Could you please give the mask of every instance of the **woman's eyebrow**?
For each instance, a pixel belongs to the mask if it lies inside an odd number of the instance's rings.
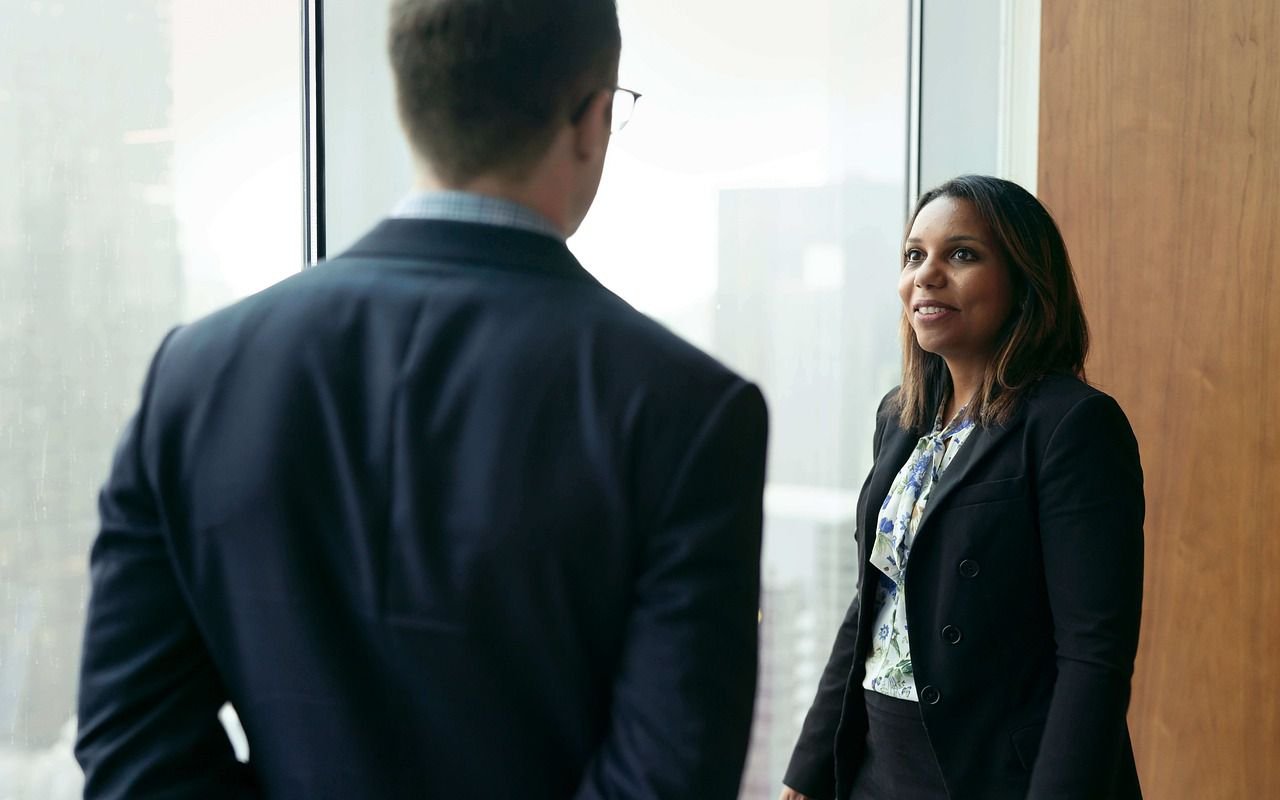
[[[983,244],[984,240],[980,237],[966,234],[962,234],[949,237],[944,242],[951,243],[963,241],[969,241]],[[904,244],[920,244],[924,241],[918,237],[911,237],[904,240]]]

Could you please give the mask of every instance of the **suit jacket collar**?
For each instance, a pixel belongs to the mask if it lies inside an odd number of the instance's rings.
[[[875,569],[868,564],[874,543],[879,514],[893,481],[906,461],[919,438],[915,432],[902,429],[896,423],[896,418],[891,418],[887,425],[878,455],[873,465],[872,474],[868,488],[867,503],[862,522],[862,543],[861,563],[864,570]],[[864,589],[870,583],[873,587],[875,582],[863,581]]]
[[[931,490],[927,506],[916,530],[916,544],[929,527],[929,522],[934,513],[958,487],[963,485],[972,471],[986,459],[1011,432],[1022,425],[1025,415],[1026,403],[1022,402],[1007,425],[978,426],[970,434],[959,452]],[[919,431],[902,429],[891,421],[886,431],[880,455],[873,468],[868,505],[863,519],[862,562],[864,569],[872,569],[868,565],[881,506],[895,478],[922,435]]]
[[[1022,402],[1008,424],[1002,425],[977,427],[971,434],[951,463],[939,478],[931,492],[927,506],[917,528],[916,543],[920,541],[921,534],[928,530],[928,524],[935,510],[943,506],[948,497],[960,486],[964,485],[973,469],[984,461],[1011,432],[1022,424],[1026,403]]]
[[[338,258],[401,259],[455,265],[470,265],[547,275],[599,285],[577,260],[563,242],[542,234],[514,228],[475,223],[433,219],[389,218],[381,222]]]

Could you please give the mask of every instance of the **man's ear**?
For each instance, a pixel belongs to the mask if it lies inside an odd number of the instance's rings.
[[[575,153],[581,160],[595,158],[607,148],[611,130],[612,95],[610,91],[600,90],[594,94],[589,102],[586,110],[574,125],[574,137]]]

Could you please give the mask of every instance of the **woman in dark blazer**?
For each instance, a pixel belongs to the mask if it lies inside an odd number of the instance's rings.
[[[1129,423],[1114,400],[1083,381],[1088,332],[1065,246],[1052,217],[1032,195],[1009,181],[965,175],[924,194],[915,208],[905,245],[899,291],[903,305],[904,374],[902,386],[885,396],[877,416],[873,466],[858,500],[858,543],[862,578],[835,643],[785,776],[784,800],[1040,799],[1129,800],[1141,795],[1125,718],[1141,613],[1144,498],[1138,448]]]

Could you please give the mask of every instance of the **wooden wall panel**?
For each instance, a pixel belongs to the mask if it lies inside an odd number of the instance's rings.
[[[1145,467],[1148,507],[1144,622],[1130,718],[1146,797],[1194,800],[1280,798],[1280,3],[1276,0],[1043,0],[1039,191],[1060,222],[1075,263],[1094,337],[1089,378],[1120,400],[1136,428]]]

